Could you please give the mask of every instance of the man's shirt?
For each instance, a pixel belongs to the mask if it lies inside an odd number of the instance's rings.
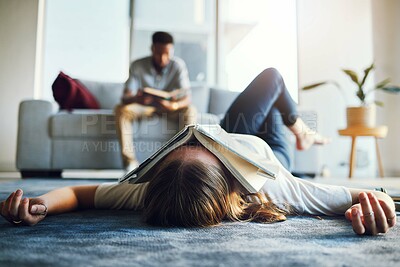
[[[129,77],[124,86],[129,89],[133,92],[135,92],[140,88],[149,87],[166,91],[170,91],[183,88],[190,89],[190,84],[188,72],[186,65],[182,59],[176,57],[172,58],[167,66],[163,68],[161,72],[157,72],[153,64],[151,56],[134,61],[131,65]]]

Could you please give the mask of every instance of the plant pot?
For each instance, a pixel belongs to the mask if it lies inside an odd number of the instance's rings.
[[[347,127],[361,127],[359,126],[365,127],[372,128],[376,126],[376,106],[374,105],[370,105],[368,106],[352,107],[348,107],[346,112],[347,116]]]

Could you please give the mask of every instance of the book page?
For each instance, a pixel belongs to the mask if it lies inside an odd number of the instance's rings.
[[[143,90],[144,93],[154,97],[157,97],[166,100],[178,100],[183,98],[188,95],[188,90],[186,89],[177,89],[173,91],[170,92],[162,90],[152,88],[148,87],[143,88]]]
[[[148,94],[154,97],[157,97],[162,99],[169,100],[172,98],[172,95],[168,92],[162,90],[146,87],[142,89],[145,94]]]
[[[278,172],[279,168],[278,164],[252,151],[248,148],[237,141],[233,138],[225,131],[218,125],[196,125],[197,131],[211,139],[233,153],[252,164],[270,176],[270,178],[275,179]]]
[[[187,126],[179,132],[160,148],[152,155],[148,158],[135,169],[130,172],[118,180],[120,184],[128,179],[130,183],[140,183],[148,181],[149,177],[145,177],[145,174],[163,158],[176,148],[184,144],[190,140],[193,136],[193,125]]]

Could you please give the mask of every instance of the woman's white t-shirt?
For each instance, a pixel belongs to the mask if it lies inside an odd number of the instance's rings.
[[[278,160],[274,155],[269,145],[259,138],[251,135],[231,134],[231,136],[243,145],[249,148],[253,151],[279,164],[279,172],[275,180],[268,179],[262,189],[277,206],[285,210],[289,207],[299,213],[332,215],[343,214],[352,204],[352,198],[349,190],[343,186],[325,185],[313,183],[309,181],[295,177],[280,164]],[[116,183],[104,183],[98,186],[95,195],[95,207],[99,209],[122,209],[141,210],[143,207],[143,201],[147,186],[147,183],[139,184],[134,184],[124,183],[120,184]]]

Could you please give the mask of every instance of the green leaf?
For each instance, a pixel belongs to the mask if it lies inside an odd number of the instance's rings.
[[[380,101],[375,100],[374,103],[378,106],[383,107],[384,105],[384,103]]]
[[[364,85],[367,78],[371,70],[374,69],[375,65],[374,67],[374,63],[372,63],[369,67],[364,70],[364,76],[360,85],[361,88]]]
[[[400,93],[400,87],[398,86],[386,86],[380,89],[386,92],[395,94]]]
[[[365,100],[365,94],[362,90],[358,90],[356,94],[357,96],[361,101],[362,102],[366,101]]]
[[[375,88],[378,89],[380,89],[384,87],[390,82],[390,78],[388,78],[382,81],[377,84],[376,84]]]
[[[309,85],[302,88],[302,90],[308,90],[313,89],[322,85],[324,85],[328,83],[327,81],[323,81],[325,82],[321,82]]]
[[[358,81],[358,75],[354,71],[346,69],[343,69],[343,72],[347,74],[351,79],[354,82],[358,85],[360,85]]]

